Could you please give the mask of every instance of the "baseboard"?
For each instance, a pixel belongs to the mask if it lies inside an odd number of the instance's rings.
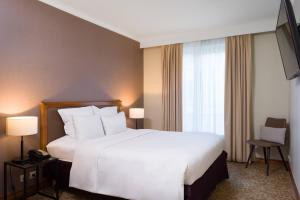
[[[300,195],[294,179],[294,178],[290,165],[289,161],[288,163],[289,167],[289,172],[292,182],[294,190],[296,195],[296,199],[299,200],[300,200]]]

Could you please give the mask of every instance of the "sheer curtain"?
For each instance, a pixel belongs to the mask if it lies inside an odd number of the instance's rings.
[[[224,133],[224,99],[225,77],[225,39],[212,39],[214,40],[209,40],[197,42],[187,43],[183,45],[183,68],[182,97],[183,131],[192,132],[206,132],[223,135]]]

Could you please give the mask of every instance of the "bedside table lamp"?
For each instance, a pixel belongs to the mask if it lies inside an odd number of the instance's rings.
[[[138,129],[138,119],[143,119],[144,117],[144,108],[130,108],[129,111],[129,118],[134,119],[135,119],[136,123],[136,129]]]
[[[38,118],[34,116],[21,116],[17,117],[8,117],[6,120],[6,134],[12,136],[21,136],[21,147],[20,158],[16,160],[12,161],[18,164],[22,164],[26,163],[27,160],[24,158],[23,151],[23,136],[32,135],[37,134],[38,130]]]

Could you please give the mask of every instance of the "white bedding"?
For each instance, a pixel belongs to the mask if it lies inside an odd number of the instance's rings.
[[[149,200],[163,199],[166,200],[180,200],[184,199],[184,184],[190,185],[196,180],[203,175],[208,168],[223,151],[223,137],[206,133],[176,133],[142,129],[138,130],[127,129],[127,131],[119,134],[82,142],[76,149],[74,154],[70,177],[70,186],[91,192],[120,197],[128,199]]]
[[[74,137],[66,135],[49,143],[46,147],[47,147],[47,150],[50,155],[63,161],[72,162],[73,160],[73,156],[78,144],[79,144],[79,141]]]

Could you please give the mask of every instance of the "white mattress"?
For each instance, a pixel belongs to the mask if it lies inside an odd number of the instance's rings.
[[[122,133],[82,142],[75,151],[70,176],[70,182],[69,186],[94,193],[125,198],[126,199],[142,199],[152,200],[156,199],[173,200],[184,200],[184,184],[190,185],[205,173],[205,172],[222,152],[224,140],[223,137],[207,133],[185,133],[165,132],[153,130],[139,129],[141,130],[128,130]],[[168,190],[161,189],[168,185]]]
[[[72,162],[73,160],[74,153],[78,144],[79,144],[79,141],[78,141],[74,138],[70,136],[66,135],[49,143],[47,146],[47,150],[50,155],[63,161]]]
[[[214,138],[214,142],[206,149],[204,155],[200,157],[197,153],[193,154],[190,154],[188,160],[189,160],[189,164],[186,170],[184,181],[184,183],[190,185],[202,175],[208,168],[213,161],[220,155],[224,148],[224,141],[222,137],[218,136],[211,136]],[[73,162],[73,157],[76,149],[78,149],[77,147],[81,142],[70,136],[64,136],[51,142],[47,145],[47,149],[50,155],[57,158],[62,161]],[[187,135],[197,135],[196,139],[200,138],[207,143],[209,143],[211,139],[209,136],[212,134],[202,133],[187,133]],[[143,132],[147,130],[143,129],[137,130],[129,129],[123,133],[136,132]],[[201,145],[199,141],[199,147],[194,152],[201,150]],[[82,146],[84,143],[82,141]]]

